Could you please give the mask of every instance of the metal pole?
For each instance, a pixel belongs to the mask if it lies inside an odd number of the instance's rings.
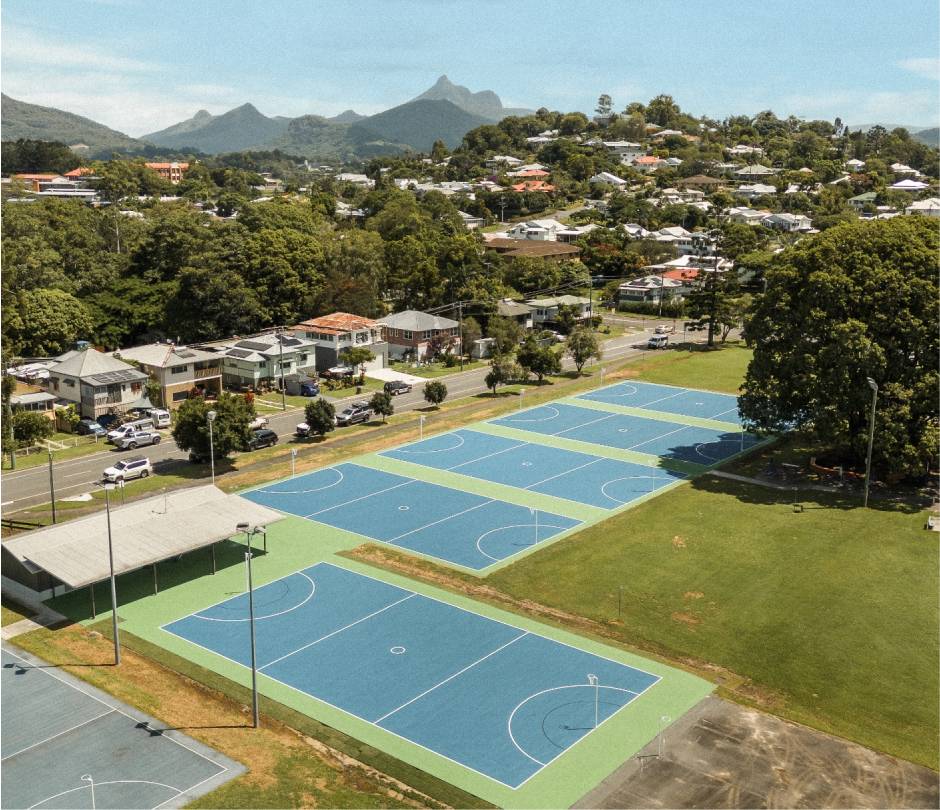
[[[460,370],[462,371],[464,367],[464,353],[462,329],[462,301],[458,303],[458,332],[460,359]]]
[[[94,592],[94,583],[89,586],[89,590],[91,605],[91,610],[92,618],[95,619],[96,617],[95,595]]]
[[[94,785],[93,777],[89,774],[81,775],[81,780],[89,783],[91,792],[91,804],[92,810],[96,810],[96,803]]]
[[[291,448],[291,477],[293,478],[295,474],[295,463],[297,452],[296,448]]]
[[[277,334],[279,345],[279,354],[280,376],[281,388],[282,410],[286,410],[285,384],[284,379],[283,352],[283,345],[280,333]]]
[[[157,567],[156,563],[153,563],[152,568],[153,583],[154,591],[154,595],[158,595],[158,586]]]
[[[868,378],[868,383],[872,390],[872,404],[870,418],[870,423],[869,440],[866,461],[865,485],[864,498],[864,507],[868,507],[870,478],[870,473],[873,443],[878,392],[878,385],[872,378]]]
[[[664,731],[665,725],[672,719],[668,716],[661,716],[660,719],[659,746],[658,756],[661,758],[663,756],[664,746]]]
[[[212,485],[216,484],[215,483],[214,451],[213,424],[213,420],[209,418],[210,450],[211,478]]]
[[[659,308],[658,317],[662,318],[662,314],[664,279],[664,274],[665,270],[661,268],[660,273],[660,280],[659,303]]]
[[[110,516],[110,489],[105,487],[106,501],[107,528],[110,576],[111,603],[112,609],[112,627],[114,643],[115,665],[121,664],[118,624],[116,588],[114,566],[113,546]]]
[[[51,449],[48,449],[49,484],[50,488],[51,507],[52,513],[52,522],[54,525],[57,521],[56,505],[53,468],[53,454]]]
[[[423,432],[424,428],[425,416],[420,414],[419,419],[419,441],[423,441]]]
[[[595,694],[595,713],[594,728],[597,728],[599,719],[599,684],[598,677],[593,674],[588,674],[588,681],[590,685],[594,686]]]
[[[249,615],[250,633],[251,655],[252,685],[252,694],[253,728],[259,727],[259,716],[257,682],[256,651],[254,618],[253,599],[252,576],[252,556],[250,542],[251,535],[249,533],[249,550],[245,553],[245,557],[247,564],[248,576]]]

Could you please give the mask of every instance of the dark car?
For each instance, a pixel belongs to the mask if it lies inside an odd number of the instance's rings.
[[[300,395],[306,397],[315,397],[319,395],[320,391],[319,386],[313,382],[308,382],[300,384]]]
[[[99,423],[90,419],[81,419],[76,426],[76,432],[80,435],[93,435],[101,437],[106,436],[107,432]]]
[[[252,431],[252,436],[248,443],[248,449],[253,450],[273,446],[278,442],[278,437],[275,431],[268,429],[260,429]]]
[[[368,421],[372,417],[372,412],[367,402],[360,402],[353,403],[336,416],[336,424],[339,426],[347,426]]]
[[[410,393],[412,390],[412,385],[400,380],[395,381],[390,381],[385,383],[383,388],[385,393],[394,396],[399,394]]]

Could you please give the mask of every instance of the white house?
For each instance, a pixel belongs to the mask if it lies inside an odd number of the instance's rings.
[[[621,226],[631,238],[638,239],[649,238],[653,233],[642,226],[636,223],[626,223]]]
[[[810,218],[802,214],[784,213],[773,213],[761,220],[761,224],[767,227],[777,230],[790,233],[799,232],[805,232],[812,229],[812,222]]]
[[[762,211],[753,209],[746,207],[737,207],[728,209],[727,216],[728,220],[735,223],[754,225],[760,225],[765,218],[770,215],[770,211]]]
[[[733,157],[744,156],[750,156],[761,157],[764,153],[763,148],[759,147],[741,144],[738,144],[733,147],[725,149],[726,154]]]
[[[897,175],[905,175],[915,177],[920,176],[920,172],[907,165],[895,162],[889,167],[892,172]]]
[[[687,254],[694,252],[692,233],[680,226],[663,227],[651,235],[656,241],[671,244],[674,246],[680,255]]]
[[[556,296],[530,300],[526,302],[532,310],[533,322],[536,326],[556,322],[558,314],[558,306],[565,305],[575,307],[576,311],[575,317],[578,321],[590,318],[592,314],[591,302],[589,298],[571,295]]]
[[[614,186],[618,188],[624,188],[628,182],[609,172],[603,171],[589,178],[588,183],[604,184]]]
[[[483,226],[484,222],[483,218],[458,210],[458,216],[460,216],[466,229],[469,230],[474,230]]]
[[[889,187],[892,190],[910,192],[917,192],[929,188],[928,184],[920,181],[908,178],[894,183]]]
[[[926,199],[917,201],[913,203],[905,208],[905,213],[909,215],[914,214],[918,214],[926,216],[940,217],[940,197],[933,197]]]
[[[604,141],[603,144],[606,149],[616,155],[623,164],[630,164],[637,158],[645,154],[644,148],[638,143],[626,141]]]
[[[751,183],[749,184],[742,184],[732,191],[734,195],[745,199],[750,200],[763,196],[776,193],[776,187],[767,184],[757,183]]]
[[[257,389],[266,387],[279,388],[281,376],[314,374],[316,369],[316,347],[313,341],[287,333],[267,333],[229,342],[217,347],[216,351],[222,358],[222,384],[239,388],[251,387]]]
[[[144,384],[148,378],[147,374],[112,356],[88,347],[81,350],[67,352],[57,358],[57,362],[49,368],[49,376],[45,383],[49,391],[60,399],[74,404],[82,417],[94,419],[107,414],[121,415],[130,409],[145,393]]]
[[[661,297],[665,298],[678,296],[684,287],[683,281],[671,278],[667,278],[663,275],[647,275],[620,284],[618,288],[618,302],[650,302],[655,303],[659,301]]]
[[[758,180],[766,178],[776,174],[778,170],[759,164],[748,164],[733,172],[735,177],[742,180]]]
[[[517,223],[507,231],[506,236],[512,239],[523,239],[543,241],[557,241],[557,235],[559,231],[565,230],[566,226],[554,219],[540,219]]]
[[[521,166],[523,162],[521,159],[508,155],[495,155],[485,160],[485,166],[489,168],[497,168],[500,166],[505,166],[511,168],[515,168]]]
[[[866,164],[865,161],[855,158],[845,161],[845,166],[846,170],[853,173],[857,173],[863,170]]]
[[[366,188],[374,188],[374,181],[369,178],[364,174],[352,173],[338,173],[335,179],[339,182],[348,182]]]

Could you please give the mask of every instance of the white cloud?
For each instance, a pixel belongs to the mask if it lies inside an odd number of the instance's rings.
[[[912,126],[935,126],[940,114],[940,102],[935,92],[918,90],[909,92],[891,91],[866,92],[862,91],[841,91],[827,94],[793,95],[784,98],[781,106],[783,115],[792,114],[809,118],[823,118],[829,120],[839,116],[850,125],[873,123],[879,122]]]
[[[909,58],[898,62],[898,66],[906,70],[914,73],[924,78],[940,81],[940,58],[936,57],[920,57],[916,58]]]
[[[59,41],[47,38],[35,31],[19,27],[4,26],[2,60],[5,71],[8,65],[20,65],[31,69],[75,67],[86,70],[91,69],[126,72],[153,72],[163,69],[163,66],[105,52],[98,46],[88,43]]]

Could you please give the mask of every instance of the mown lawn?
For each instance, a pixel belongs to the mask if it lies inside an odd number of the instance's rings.
[[[658,353],[653,353],[630,367],[638,378],[652,382],[733,393],[737,393],[753,353],[740,342],[730,342],[711,350],[692,344],[693,349],[674,347]]]

